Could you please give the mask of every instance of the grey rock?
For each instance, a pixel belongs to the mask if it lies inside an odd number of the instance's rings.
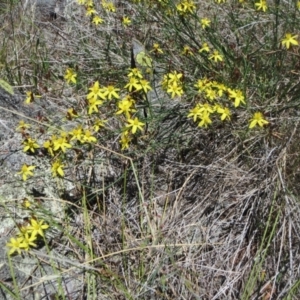
[[[32,300],[43,299],[49,299],[59,291],[59,283],[63,286],[63,293],[79,293],[74,290],[79,289],[78,274],[66,274],[56,278],[57,271],[63,263],[63,258],[56,263],[53,257],[59,257],[55,253],[51,259],[55,264],[45,263],[36,255],[40,252],[44,252],[43,260],[50,262],[44,246],[34,255],[26,252],[21,255],[12,256],[9,261],[7,254],[6,244],[11,237],[16,237],[16,223],[22,223],[26,218],[30,218],[31,212],[23,209],[21,205],[24,198],[31,199],[33,190],[43,194],[47,199],[43,204],[43,211],[35,210],[35,217],[45,219],[45,213],[50,219],[63,215],[64,207],[61,202],[53,200],[59,198],[59,191],[56,183],[53,179],[46,161],[36,156],[27,155],[22,149],[22,134],[15,130],[20,120],[30,123],[36,127],[35,121],[38,114],[49,110],[49,115],[53,110],[45,99],[39,99],[38,103],[24,104],[25,96],[17,92],[12,96],[0,87],[0,209],[0,295],[0,299],[16,299],[16,290],[13,283],[14,278],[20,292],[20,299]],[[36,177],[23,182],[17,173],[24,163],[36,166]],[[50,240],[60,234],[49,230],[46,234],[46,238]]]
[[[31,254],[26,252],[21,256],[19,255],[8,257],[4,251],[0,252],[0,299],[12,300],[19,299],[15,296],[19,294],[20,299],[32,300],[49,299],[60,292],[66,295],[72,296],[71,299],[77,299],[82,289],[82,270],[79,269],[71,271],[72,261],[66,262],[62,259],[56,259],[61,257],[58,253],[54,251],[48,254],[44,251],[38,250]],[[6,240],[4,238],[0,238],[0,245],[1,249],[5,249]],[[62,268],[71,270],[63,274],[58,274],[58,270],[63,269]],[[12,281],[15,280],[17,284],[17,292]],[[43,251],[44,253],[40,258]],[[61,284],[61,290],[59,287]]]
[[[29,117],[33,117],[36,112],[34,106],[25,105],[24,102],[25,97],[18,93],[11,95],[4,90],[0,86],[0,141],[13,133],[14,133],[15,126],[18,122],[20,120],[25,116]]]
[[[64,17],[64,14],[66,2],[65,0],[27,0],[25,6],[27,8],[36,8],[36,13],[37,17],[47,17],[52,19],[56,19],[60,17]]]

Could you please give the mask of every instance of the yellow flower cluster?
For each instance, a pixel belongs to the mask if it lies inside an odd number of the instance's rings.
[[[51,157],[56,157],[56,159],[52,162],[51,166],[51,170],[53,177],[63,177],[64,173],[63,169],[65,166],[58,157],[64,155],[68,149],[73,149],[72,141],[76,143],[85,144],[95,143],[98,140],[94,137],[93,132],[98,132],[100,128],[104,126],[105,121],[99,119],[95,119],[92,125],[92,129],[87,128],[83,129],[81,125],[78,126],[69,132],[61,131],[59,136],[53,135],[49,138],[43,143],[42,151],[43,151]],[[36,141],[28,136],[23,142],[24,147],[22,151],[35,154],[36,150],[40,148]],[[32,172],[35,168],[35,166],[29,166],[25,163],[18,174],[21,175],[23,180],[26,181],[29,176],[33,176],[33,172]],[[30,128],[21,120],[19,127],[21,126],[22,130],[25,128]]]
[[[23,151],[34,155],[38,152],[44,155],[48,155],[51,161],[51,172],[53,177],[65,177],[64,169],[66,166],[64,162],[65,156],[68,150],[71,150],[83,144],[92,144],[97,142],[95,135],[101,128],[105,127],[106,120],[99,119],[98,115],[100,107],[107,103],[117,100],[115,115],[126,121],[121,131],[122,131],[120,143],[123,150],[128,148],[133,135],[142,130],[145,123],[141,122],[135,114],[137,111],[135,107],[135,101],[132,96],[135,94],[145,97],[151,89],[150,83],[145,79],[140,71],[136,69],[130,69],[128,76],[129,82],[124,86],[124,91],[128,94],[121,98],[119,94],[120,89],[111,84],[102,87],[98,81],[92,84],[86,96],[86,113],[81,115],[89,118],[88,126],[84,128],[81,124],[68,131],[62,130],[55,134],[53,134],[45,140],[41,147],[26,131],[31,127],[22,120],[16,130],[21,132],[25,138],[22,143],[23,145]],[[18,173],[25,182],[30,177],[34,175],[35,166],[24,164]],[[69,83],[76,83],[77,75],[74,71],[68,68],[65,74],[65,80]],[[76,112],[74,108],[68,108],[66,115],[66,120],[80,119],[80,115]],[[157,44],[154,48],[159,54],[162,51]]]
[[[53,177],[63,177],[64,173],[63,168],[66,166],[62,164],[61,159],[57,158],[58,156],[62,155],[66,153],[67,149],[71,149],[75,146],[70,143],[72,142],[76,144],[88,144],[95,143],[97,140],[90,128],[83,129],[81,125],[79,125],[68,132],[62,131],[59,137],[52,135],[48,140],[44,142],[43,147],[51,157],[56,157],[52,164],[51,170]],[[97,118],[92,126],[94,132],[97,132],[100,128],[104,126],[105,121],[102,121]]]
[[[7,242],[7,246],[9,249],[8,254],[11,255],[15,253],[16,252],[20,255],[22,250],[28,251],[31,247],[37,247],[36,241],[40,238],[44,238],[44,230],[48,229],[49,225],[45,224],[43,220],[37,220],[36,218],[32,217],[29,224],[25,226],[20,226],[19,229],[19,233],[18,233],[16,238],[12,237],[8,243]]]
[[[182,81],[183,79],[183,74],[181,73],[177,73],[177,71],[174,71],[164,75],[162,82],[162,87],[167,93],[171,95],[171,98],[175,98],[175,96],[179,96],[179,97],[184,94]]]
[[[77,0],[78,5],[83,5],[86,9],[86,16],[87,16],[91,17],[91,21],[94,25],[99,26],[97,25],[102,24],[106,21],[101,17],[99,12],[95,9],[95,5],[93,0]],[[102,0],[101,2],[100,2],[103,9],[105,11],[108,13],[115,13],[116,9],[115,4],[111,1]],[[127,16],[123,16],[122,21],[122,25],[125,27],[130,26],[131,22],[130,18]]]
[[[222,54],[217,50],[213,50],[212,54],[211,51],[210,47],[209,47],[208,43],[204,42],[202,45],[202,47],[197,51],[200,53],[210,53],[210,55],[209,54],[208,59],[216,63],[221,62],[225,59],[224,58]]]
[[[207,42],[203,42],[202,45],[202,46],[198,51],[199,53],[208,54],[209,54],[208,57],[209,60],[215,62],[213,63],[223,62],[224,60],[224,56],[219,51],[215,49],[211,52],[211,50],[209,45]],[[206,28],[210,26],[210,20],[206,18],[204,18],[200,20],[200,21],[202,25],[202,28]]]
[[[138,68],[134,68],[129,71],[128,75],[129,81],[124,88],[128,90],[128,92],[132,94],[127,95],[117,103],[118,111],[114,114],[119,115],[124,117],[126,122],[122,130],[120,141],[121,149],[124,150],[129,148],[129,144],[132,139],[132,136],[138,132],[138,130],[143,130],[144,123],[140,121],[138,117],[134,116],[137,111],[135,104],[135,100],[131,97],[137,93],[142,93],[143,97],[145,98],[148,92],[152,89],[149,82],[143,76],[141,72]],[[156,49],[160,49],[157,46]]]
[[[202,96],[207,102],[201,103],[197,103],[196,106],[189,111],[188,118],[193,118],[193,122],[199,122],[198,125],[200,127],[206,127],[212,123],[211,116],[214,112],[215,113],[219,114],[221,121],[230,120],[231,112],[229,108],[225,106],[223,106],[218,103],[213,104],[214,101],[219,100],[224,96],[228,89],[224,84],[219,83],[215,81],[210,81],[206,78],[202,79],[199,79],[195,85],[198,91],[198,94]]]
[[[144,78],[142,74],[138,68],[134,68],[132,69],[131,69],[129,75],[128,73],[129,81],[125,86],[125,89],[128,89],[129,92],[134,92],[141,91],[141,90],[145,93],[147,93],[152,89],[149,82],[145,79]]]
[[[219,114],[221,121],[230,120],[231,110],[226,106],[219,104],[221,103],[228,102],[228,105],[233,106],[236,108],[245,103],[245,97],[242,91],[237,89],[232,89],[228,87],[221,83],[214,81],[210,81],[206,78],[198,80],[195,86],[197,88],[198,94],[202,96],[206,101],[203,103],[197,103],[194,108],[189,111],[188,118],[192,118],[194,122],[199,122],[198,125],[200,127],[208,127],[212,122],[211,115],[215,113]],[[268,121],[264,120],[261,113],[256,113],[251,120],[249,128],[252,128],[258,125],[262,127],[268,123]]]

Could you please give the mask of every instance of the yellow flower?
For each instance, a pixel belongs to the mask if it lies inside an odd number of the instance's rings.
[[[26,209],[30,207],[31,206],[31,202],[26,198],[24,200],[23,198],[22,206]]]
[[[169,89],[173,89],[173,84],[176,91],[177,87],[179,87],[179,89],[180,93],[182,89],[182,80],[183,74],[181,73],[177,73],[177,71],[175,71],[164,75],[162,82],[162,85],[163,89],[168,91]],[[183,91],[182,92],[183,94]]]
[[[218,106],[216,111],[220,114],[221,114],[221,120],[223,121],[227,119],[230,120],[231,113],[229,109],[226,107],[223,108],[223,107]]]
[[[198,125],[200,127],[206,127],[212,123],[212,122],[210,118],[210,114],[206,112],[202,114],[201,119],[201,120]]]
[[[130,135],[129,137],[129,133],[128,131],[124,131],[121,135],[120,143],[121,145],[121,149],[124,150],[129,148],[129,144],[131,140]]]
[[[187,13],[193,13],[196,9],[196,8],[195,4],[193,0],[182,0],[176,7],[178,11],[182,14]]]
[[[28,225],[27,231],[31,233],[32,235],[36,235],[38,234],[43,237],[44,236],[44,232],[43,231],[48,228],[49,228],[49,225],[45,224],[42,223],[44,222],[43,220],[39,221],[32,218],[30,221],[31,225],[29,227]]]
[[[162,88],[168,92],[170,92],[167,90],[171,89],[172,90],[174,88],[176,90],[178,86],[178,90],[181,94],[183,93],[182,86],[183,73],[177,73],[177,71],[175,71],[164,75],[162,82]]]
[[[143,76],[138,68],[133,68],[131,69],[130,70],[130,74],[129,72],[128,77],[135,77],[137,79],[142,79],[143,77]]]
[[[83,132],[82,125],[78,125],[78,126],[68,133],[72,136],[71,141],[76,139],[77,140],[81,142],[82,143],[83,141],[82,136]]]
[[[22,131],[26,129],[30,128],[30,125],[26,123],[22,120],[19,122],[18,128],[17,126],[16,130],[18,131]]]
[[[103,8],[108,11],[111,12],[115,12],[116,10],[116,9],[113,3],[111,2],[106,2],[106,0],[103,0],[102,3]]]
[[[109,101],[110,100],[113,98],[111,97],[113,97],[117,99],[119,99],[120,98],[117,92],[121,89],[116,88],[112,85],[110,85],[108,86],[103,88],[103,93],[104,97],[107,97]]]
[[[291,45],[298,45],[298,40],[297,42],[298,35],[293,35],[289,33],[286,33],[285,36],[285,38],[281,40],[282,45],[286,47],[288,49],[289,49]]]
[[[65,152],[67,148],[72,148],[72,146],[67,142],[66,138],[62,136],[62,137],[59,138],[54,140],[53,143],[53,150],[56,151],[60,149],[63,151],[61,152]]]
[[[70,108],[67,110],[66,117],[68,120],[72,120],[73,118],[77,118],[78,116],[78,114],[74,108]]]
[[[30,103],[34,102],[34,95],[32,91],[27,91],[26,94],[27,96],[24,102],[26,104],[30,104]]]
[[[170,93],[171,94],[171,98],[173,98],[177,95],[180,96],[184,93],[182,87],[180,83],[179,82],[179,85],[177,81],[173,81],[172,83],[168,85],[167,93]]]
[[[92,114],[94,112],[98,112],[98,105],[102,105],[103,103],[103,101],[99,100],[96,99],[96,98],[92,98],[88,100],[89,105],[88,110],[88,114]]]
[[[209,57],[209,60],[213,60],[214,62],[223,61],[223,58],[221,54],[216,50],[214,50],[213,55],[212,53]]]
[[[253,116],[251,120],[250,119],[250,123],[249,127],[250,129],[253,128],[258,125],[258,126],[262,127],[270,122],[268,122],[268,121],[264,119],[263,114],[260,112],[255,112]]]
[[[146,93],[151,90],[152,90],[151,86],[149,85],[149,81],[143,79],[139,81],[139,83],[143,91]]]
[[[88,6],[86,10],[86,16],[92,16],[92,15],[97,13],[93,6]]]
[[[217,98],[217,94],[216,91],[211,88],[207,88],[205,91],[205,94],[206,98],[212,101],[216,99]]]
[[[27,96],[24,102],[25,104],[29,104],[33,102],[34,102],[35,98],[41,98],[41,96],[39,95],[34,95],[32,91],[27,91],[26,94]]]
[[[126,97],[119,102],[118,101],[118,106],[119,110],[115,113],[117,114],[121,114],[123,113],[125,114],[128,119],[129,117],[130,112],[134,112],[137,111],[133,108],[134,104],[134,100],[129,97]]]
[[[202,47],[199,49],[199,53],[205,52],[209,52],[210,51],[209,47],[207,43],[203,43]]]
[[[128,124],[127,125],[126,127],[131,129],[132,134],[135,134],[137,130],[137,129],[142,130],[143,128],[141,127],[145,125],[145,123],[140,122],[138,118],[136,116],[135,119],[127,119]]]
[[[137,91],[142,89],[141,85],[139,83],[138,79],[134,77],[130,77],[129,82],[125,87],[126,88],[129,90],[130,93],[132,90],[136,90]]]
[[[204,79],[199,79],[195,85],[194,85],[198,90],[199,94],[200,93],[204,91],[209,87],[211,83],[207,78],[202,78]]]
[[[53,142],[50,140],[48,140],[44,142],[43,146],[48,152],[51,156],[54,156]]]
[[[102,18],[97,15],[95,15],[92,20],[92,24],[93,23],[96,25],[102,24],[104,21]]]
[[[210,27],[210,25],[211,21],[207,18],[202,18],[200,21],[202,28],[204,29],[208,27]]]
[[[30,234],[30,236],[28,232],[25,232],[23,236],[19,238],[23,239],[22,240],[22,244],[23,242],[22,248],[24,248],[24,250],[28,251],[31,245],[32,248],[33,247],[38,247],[36,246],[38,245],[33,242],[36,241],[37,238],[36,235]]]
[[[75,84],[76,83],[76,79],[77,75],[72,69],[68,68],[66,71],[64,78],[66,79],[67,83],[70,83],[71,82]]]
[[[100,88],[99,83],[97,80],[91,88],[89,88],[90,91],[88,95],[87,94],[87,99],[97,99],[99,97],[104,100],[105,98],[104,94],[103,93],[103,89]]]
[[[156,54],[163,54],[163,50],[161,49],[159,44],[158,43],[154,43],[153,46],[152,50],[149,52],[154,52]]]
[[[105,127],[105,123],[108,121],[104,120],[96,119],[94,122],[93,128],[95,132],[97,132],[101,129],[99,128]]]
[[[25,164],[24,164],[21,169],[21,171],[16,174],[18,174],[22,175],[23,182],[24,181],[26,181],[28,176],[32,176],[34,175],[32,171],[33,170],[35,169],[35,166],[29,166]]]
[[[197,104],[194,108],[190,110],[190,112],[187,117],[189,117],[187,118],[193,117],[193,121],[196,122],[199,117],[201,117],[202,113],[201,108],[199,104]]]
[[[90,143],[92,142],[96,142],[97,140],[92,134],[89,130],[85,130],[82,136],[83,143],[84,142]]]
[[[29,225],[20,225],[22,226],[18,226],[19,232],[18,231],[17,236],[22,237],[28,232]]]
[[[11,238],[10,240],[11,241],[7,243],[7,247],[11,248],[8,253],[10,255],[11,255],[15,252],[18,252],[18,254],[21,254],[21,249],[25,247],[23,246],[27,246],[24,243],[22,238],[20,237],[16,239],[15,238]]]
[[[219,97],[223,97],[221,96],[223,95],[226,90],[227,92],[227,87],[223,84],[218,83],[214,85],[215,87],[216,89],[217,87],[217,93]]]
[[[242,91],[238,90],[236,90],[228,89],[229,97],[233,99],[235,101],[234,106],[236,107],[240,106],[241,103],[245,104],[245,100],[244,100],[245,98],[243,94],[242,95]]]
[[[199,105],[201,113],[204,114],[210,114],[214,112],[215,111],[214,108],[208,103],[204,103],[206,104],[201,104]]]
[[[181,82],[183,75],[182,73],[177,73],[177,71],[174,71],[170,73],[167,76],[168,80],[167,78],[167,83],[169,84],[175,82]]]
[[[263,12],[267,12],[266,11],[268,7],[266,1],[267,0],[260,0],[260,1],[255,3],[255,6],[257,10],[262,10]]]
[[[185,45],[182,52],[183,55],[189,55],[193,56],[193,51],[192,50],[189,46]]]
[[[64,177],[64,172],[62,168],[65,166],[58,160],[57,160],[53,163],[52,164],[51,168],[52,176],[54,177],[58,177],[56,176],[63,177]]]
[[[31,139],[30,137],[26,139],[21,143],[24,145],[23,151],[25,152],[29,151],[33,153],[36,151],[34,150],[39,148],[39,146],[34,139]]]
[[[130,18],[126,17],[128,16],[123,16],[122,23],[125,27],[130,25],[131,21]]]

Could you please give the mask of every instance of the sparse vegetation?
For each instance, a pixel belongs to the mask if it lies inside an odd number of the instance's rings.
[[[299,299],[299,231],[300,227],[299,178],[299,47],[300,1],[185,0],[159,0],[105,1],[80,0],[45,10],[40,1],[34,10],[29,1],[25,7],[15,2],[0,3],[0,123],[10,132],[0,137],[5,142],[0,151],[10,155],[0,156],[3,176],[0,181],[21,193],[20,197],[0,189],[0,199],[4,217],[12,221],[5,237],[7,252],[3,261],[8,263],[11,282],[0,281],[2,294],[13,299],[261,299]],[[33,266],[24,278],[18,275],[18,268],[27,258]],[[15,148],[13,165],[5,161],[13,154],[11,143]],[[5,124],[8,120],[15,123],[13,129]]]

